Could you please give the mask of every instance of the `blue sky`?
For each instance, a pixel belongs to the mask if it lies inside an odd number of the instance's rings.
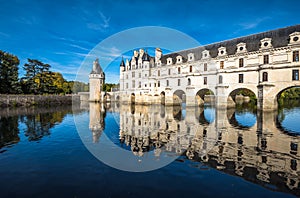
[[[269,0],[251,1],[226,1],[206,0],[202,1],[192,0],[177,1],[167,0],[153,0],[149,1],[135,0],[127,1],[123,0],[107,1],[96,0],[90,1],[63,0],[59,1],[51,0],[12,0],[8,1],[0,0],[0,49],[15,54],[21,59],[21,68],[28,58],[33,58],[51,64],[52,70],[61,72],[67,80],[74,80],[78,69],[88,53],[101,41],[119,32],[132,28],[146,26],[156,26],[172,28],[180,31],[190,36],[202,44],[207,44],[228,39],[292,25],[299,24],[300,14],[299,10],[300,1],[273,1]],[[115,68],[107,72],[107,82],[117,82],[119,69]],[[118,46],[107,49],[107,55],[113,60],[119,56]]]

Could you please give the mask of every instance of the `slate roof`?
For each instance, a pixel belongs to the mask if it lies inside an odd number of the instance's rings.
[[[176,63],[176,57],[179,55],[183,56],[183,62],[187,62],[187,55],[190,53],[194,53],[194,60],[200,60],[202,57],[202,51],[207,50],[209,51],[211,57],[213,58],[217,57],[218,53],[218,48],[224,46],[222,47],[226,47],[227,55],[231,55],[235,54],[237,49],[236,45],[240,43],[246,43],[246,48],[248,52],[258,51],[260,47],[260,40],[267,38],[271,38],[272,40],[271,42],[273,47],[275,48],[287,46],[289,42],[289,35],[294,32],[300,32],[300,25],[291,26],[274,30],[264,32],[247,36],[237,38],[219,42],[202,46],[173,53],[163,55],[161,59],[162,63],[165,64],[168,57],[172,57],[173,61],[173,64]]]

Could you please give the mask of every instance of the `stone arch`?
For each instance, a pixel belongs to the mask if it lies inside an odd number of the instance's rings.
[[[110,102],[112,97],[109,93],[106,92],[104,95],[104,102]]]
[[[238,112],[233,109],[233,112],[227,113],[229,123],[235,128],[242,129],[247,129],[256,128],[257,118],[256,112],[254,111],[240,111]],[[248,117],[248,118],[247,122],[243,122],[240,120],[242,116],[244,116]],[[252,117],[250,121],[249,122],[249,115],[245,115],[245,114],[249,114],[251,115],[250,117]]]
[[[276,109],[278,106],[278,100],[282,92],[288,89],[296,87],[300,87],[300,81],[298,80],[294,80],[296,81],[285,82],[277,83],[274,85],[267,86],[261,87],[263,95],[263,100],[261,105],[263,108],[264,109]]]
[[[181,105],[181,104],[186,102],[186,95],[184,91],[182,90],[176,90],[173,94],[173,105]]]
[[[177,106],[173,106],[173,118],[178,121],[181,121],[185,119],[185,112],[183,111],[185,111],[181,106],[175,105]]]
[[[165,93],[163,90],[160,94],[161,104],[164,105],[165,103]]]
[[[282,93],[287,90],[293,88],[299,88],[300,90],[300,83],[299,85],[295,85],[289,86],[280,90],[281,91],[277,91],[277,95],[276,93],[275,97],[277,103]]]
[[[235,107],[236,104],[241,104],[250,102],[252,99],[255,103],[257,99],[257,97],[256,92],[253,90],[249,88],[248,88],[243,87],[232,90],[229,94],[227,100],[227,106],[230,107]]]
[[[207,103],[214,104],[215,100],[214,96],[215,96],[214,92],[211,89],[205,88],[200,90],[196,93],[195,100],[197,103],[197,105],[202,106],[207,102]]]
[[[212,109],[202,108],[204,107],[199,107],[199,109],[197,109],[196,114],[196,120],[202,125],[208,125],[214,122],[215,118],[214,116],[212,117],[207,117],[210,115],[205,111],[209,110],[213,110]],[[215,111],[214,112],[215,114]]]

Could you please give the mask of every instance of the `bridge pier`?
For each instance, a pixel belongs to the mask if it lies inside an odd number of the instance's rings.
[[[219,109],[226,109],[228,106],[228,97],[226,93],[228,92],[226,91],[228,87],[229,86],[222,86],[220,85],[216,87],[216,94],[215,99],[216,107]]]
[[[257,86],[258,90],[258,94],[257,105],[258,110],[268,111],[272,111],[277,109],[278,105],[277,104],[276,97],[274,97],[271,93],[271,91],[274,86],[275,85],[269,84],[261,84]]]
[[[186,90],[186,106],[195,106],[196,102],[195,104],[195,96],[194,89],[196,88],[192,87],[187,87]]]

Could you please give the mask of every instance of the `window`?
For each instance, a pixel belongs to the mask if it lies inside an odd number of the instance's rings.
[[[239,78],[238,82],[241,83],[243,83],[244,79],[242,78],[244,77],[243,74],[239,74]]]
[[[178,79],[178,86],[180,86],[180,79]]]
[[[179,66],[178,69],[178,74],[180,74],[181,70]]]
[[[128,75],[126,75],[126,79],[128,79]]]
[[[239,60],[239,67],[244,67],[244,60],[245,59],[241,58]]]
[[[292,80],[299,80],[299,70],[293,70],[292,73]]]
[[[141,82],[139,82],[139,88],[141,88]]]
[[[204,71],[207,71],[207,63],[204,63]]]
[[[160,87],[160,81],[158,81],[158,87]]]
[[[298,148],[298,144],[296,143],[291,142],[290,147],[291,151],[296,151],[297,153]]]
[[[223,76],[221,74],[219,77],[219,84],[222,84],[223,82]]]
[[[191,85],[191,80],[192,79],[188,78],[188,85]]]
[[[193,68],[191,65],[189,68],[189,72],[192,72]]]
[[[166,85],[169,86],[169,80],[166,80]]]
[[[269,64],[269,55],[264,55],[264,64]]]
[[[128,89],[128,83],[126,83],[126,89]]]
[[[132,76],[134,79],[135,75],[135,72],[132,72]]]
[[[135,88],[135,80],[132,80],[132,88]]]
[[[157,75],[160,76],[160,70],[158,70]]]
[[[204,77],[204,85],[207,85],[207,77]]]
[[[299,62],[299,51],[293,51],[293,62]]]
[[[171,75],[171,69],[168,69],[168,75]]]
[[[141,78],[141,73],[139,73],[139,78]]]
[[[224,69],[224,61],[220,61],[220,69]]]
[[[268,73],[267,72],[263,72],[263,82],[269,81],[268,80]]]

